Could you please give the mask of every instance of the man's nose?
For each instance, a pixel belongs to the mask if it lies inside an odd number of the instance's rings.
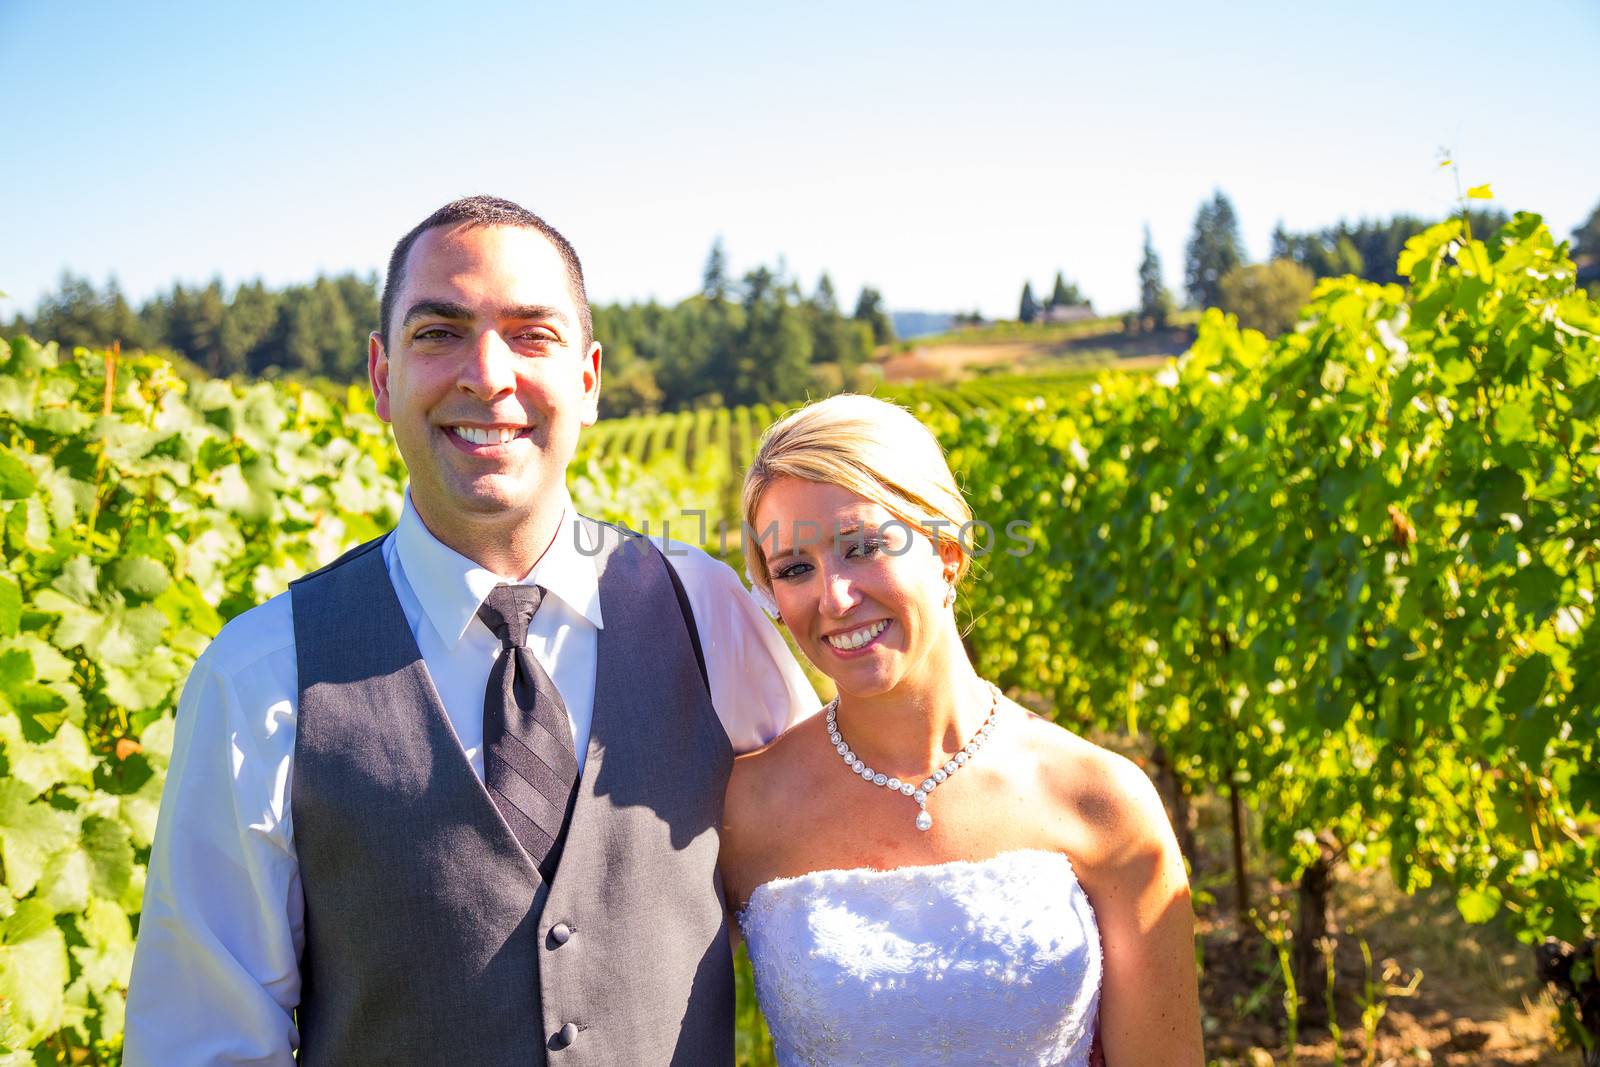
[[[459,382],[462,389],[482,398],[490,398],[514,391],[516,375],[515,362],[517,357],[496,330],[488,329],[478,334],[468,358],[463,362]]]

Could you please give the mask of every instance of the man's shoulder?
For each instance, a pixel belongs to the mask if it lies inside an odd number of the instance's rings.
[[[294,633],[291,592],[285,591],[229,620],[202,654],[211,669],[232,676],[249,670],[261,662],[294,647]]]

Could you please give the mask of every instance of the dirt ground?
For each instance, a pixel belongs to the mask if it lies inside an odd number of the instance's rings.
[[[1579,1052],[1558,1047],[1555,1005],[1533,977],[1532,952],[1497,925],[1469,926],[1460,918],[1448,893],[1428,889],[1410,897],[1397,890],[1384,871],[1340,871],[1334,917],[1343,932],[1335,949],[1334,993],[1344,1064],[1395,1067],[1432,1064],[1495,1067],[1542,1064],[1579,1067]],[[1244,933],[1232,915],[1231,894],[1212,878],[1196,880],[1197,908],[1204,954],[1202,994],[1208,1061],[1221,1067],[1259,1067],[1290,1062],[1281,973],[1273,948],[1253,929]],[[1295,1062],[1312,1067],[1336,1064],[1335,1043],[1329,1029],[1301,1027],[1295,1047]],[[1362,1014],[1370,972],[1372,1003],[1383,1009],[1370,1042],[1363,1031]],[[1257,891],[1262,902],[1292,900],[1292,889],[1264,883]],[[1367,941],[1372,961],[1369,973],[1361,953],[1360,939]]]

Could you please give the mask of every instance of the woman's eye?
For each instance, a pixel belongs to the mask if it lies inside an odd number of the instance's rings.
[[[801,576],[809,569],[809,565],[804,563],[795,563],[780,568],[774,573],[770,575],[771,580],[776,581],[787,580]]]
[[[875,555],[883,548],[880,540],[868,538],[854,543],[847,549],[846,557],[867,558]]]

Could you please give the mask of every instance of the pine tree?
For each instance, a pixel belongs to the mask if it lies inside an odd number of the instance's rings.
[[[1600,293],[1600,206],[1597,206],[1584,223],[1572,231],[1573,241],[1571,255],[1578,268],[1577,282],[1587,287],[1592,296]]]
[[[1187,247],[1185,279],[1188,296],[1194,305],[1203,308],[1217,305],[1220,295],[1220,280],[1228,272],[1244,263],[1245,259],[1238,229],[1238,220],[1231,203],[1221,191],[1217,189],[1212,200],[1203,203],[1197,213],[1193,232]]]
[[[702,292],[709,300],[719,301],[725,299],[728,294],[727,265],[723,243],[720,236],[714,240],[703,270]]]
[[[1062,273],[1058,271],[1055,277],[1053,290],[1046,306],[1052,309],[1076,306],[1086,303],[1076,285],[1066,282]]]
[[[828,274],[824,272],[820,277],[811,304],[824,314],[837,314],[838,310],[836,294],[834,287]]]
[[[1154,249],[1148,224],[1144,230],[1144,242],[1143,255],[1138,272],[1140,291],[1140,320],[1149,322],[1152,329],[1166,329],[1173,307],[1173,298],[1162,282],[1160,261]]]
[[[1037,319],[1040,309],[1031,287],[1031,282],[1025,282],[1021,298],[1019,310],[1019,320],[1023,323],[1032,323]]]
[[[894,332],[892,322],[883,305],[882,295],[875,289],[863,286],[856,304],[852,318],[869,326],[872,332],[874,344],[886,344],[894,341]]]
[[[1269,260],[1294,258],[1290,235],[1281,220],[1275,225],[1272,235],[1269,256]]]

